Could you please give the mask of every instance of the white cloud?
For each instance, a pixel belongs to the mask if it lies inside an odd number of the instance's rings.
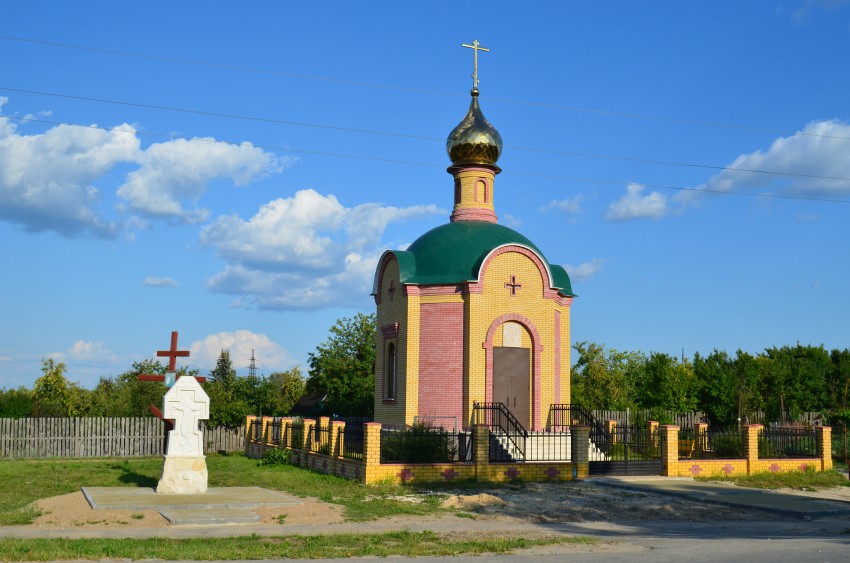
[[[817,11],[818,9],[822,9],[825,11],[831,11],[846,5],[850,2],[850,0],[804,0],[800,6],[800,7],[791,13],[791,19],[798,23],[802,23],[806,21],[810,13]]]
[[[568,198],[561,200],[552,200],[547,205],[540,208],[540,211],[543,212],[554,209],[569,213],[576,214],[582,211],[580,203],[582,196],[579,194],[572,198]]]
[[[169,277],[164,277],[148,276],[143,279],[142,286],[157,287],[175,287],[179,284],[175,280]]]
[[[627,185],[626,194],[618,200],[610,204],[606,216],[609,220],[620,221],[642,218],[660,218],[672,212],[667,204],[667,196],[658,192],[652,192],[647,195],[641,195],[645,187],[639,184],[632,183]]]
[[[256,215],[246,221],[235,215],[220,217],[201,231],[200,237],[203,244],[216,247],[216,253],[227,261],[224,270],[208,280],[208,288],[217,292],[239,296],[234,305],[274,309],[311,309],[363,299],[368,295],[374,268],[382,250],[380,239],[389,224],[411,218],[425,217],[447,212],[433,205],[398,208],[369,203],[346,209],[333,195],[324,196],[313,190],[301,190],[290,198],[280,198],[263,205]]]
[[[522,225],[522,221],[518,218],[505,212],[502,216],[504,224],[509,227],[514,228],[518,228]]]
[[[34,232],[53,231],[69,237],[85,234],[114,238],[123,230],[138,227],[137,217],[110,219],[107,214],[114,213],[114,194],[123,202],[116,207],[148,217],[190,222],[205,219],[208,213],[199,201],[213,180],[227,178],[237,185],[243,185],[269,174],[279,172],[296,159],[289,157],[278,157],[246,143],[239,145],[217,142],[209,138],[182,139],[152,144],[143,150],[135,128],[127,123],[108,130],[95,126],[57,125],[39,134],[22,134],[10,119],[0,114],[0,218]],[[116,192],[97,187],[98,182],[110,181],[107,176],[120,163],[137,167],[128,174]],[[9,99],[0,97],[0,112]]]
[[[117,356],[107,349],[104,345],[102,341],[86,341],[81,339],[74,342],[68,350],[64,352],[54,352],[46,355],[49,357],[61,361],[66,361],[104,363],[117,361]]]
[[[248,143],[239,145],[217,142],[211,138],[194,138],[190,140],[180,139],[151,145],[139,157],[140,168],[128,174],[126,182],[118,188],[118,195],[128,202],[129,209],[150,216],[178,219],[187,222],[197,222],[207,218],[209,210],[194,206],[205,191],[212,180],[218,178],[229,178],[239,187],[271,173],[279,172],[294,159],[287,157],[279,158]],[[187,202],[193,206],[187,210]]]
[[[124,123],[120,128],[129,132],[110,131],[89,127],[58,125],[41,134],[22,135],[17,132],[17,127],[7,118],[0,116],[0,219],[15,223],[30,231],[37,232],[51,230],[69,237],[89,232],[99,236],[114,237],[120,229],[119,224],[105,220],[94,210],[101,198],[101,192],[92,184],[118,163],[134,161],[139,149],[139,141],[132,127]],[[0,97],[0,109],[9,100]]]
[[[193,342],[190,347],[190,363],[192,367],[205,371],[213,369],[222,350],[228,350],[234,368],[242,375],[246,372],[253,351],[259,370],[266,375],[276,371],[286,370],[294,366],[295,362],[286,350],[263,334],[254,333],[248,330],[238,330],[234,332],[223,332],[209,335],[202,340]]]
[[[568,273],[572,281],[578,281],[585,280],[597,274],[603,269],[605,260],[597,258],[593,258],[590,262],[587,262],[574,266],[567,264],[564,267]]]
[[[695,189],[725,192],[744,191],[818,197],[840,197],[850,195],[850,182],[841,178],[850,178],[850,161],[847,157],[847,140],[850,136],[850,125],[837,120],[811,122],[791,136],[777,138],[767,149],[741,155],[728,165],[729,168],[772,171],[790,175],[786,176],[781,175],[747,172],[740,170],[723,170]],[[679,194],[675,199],[683,203],[691,203],[702,195],[697,192],[691,191]]]

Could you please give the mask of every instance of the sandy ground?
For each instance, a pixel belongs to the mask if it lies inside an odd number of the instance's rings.
[[[81,491],[37,501],[36,505],[42,513],[30,526],[42,529],[89,528],[162,528],[170,525],[157,511],[144,511],[92,510]],[[343,521],[342,512],[344,507],[326,503],[310,498],[302,498],[303,505],[286,507],[260,508],[255,511],[263,518],[263,524],[281,523],[280,516],[285,514],[283,524],[306,524],[335,523]]]
[[[574,522],[601,522],[624,523],[646,520],[686,520],[694,522],[752,519],[751,512],[691,501],[681,497],[610,488],[594,484],[593,480],[556,483],[529,483],[481,489],[470,495],[466,490],[440,490],[438,494],[445,496],[443,506],[465,512],[476,518],[502,520],[511,519],[537,523]],[[82,493],[76,492],[37,501],[36,505],[42,514],[30,526],[43,529],[56,528],[164,528],[170,524],[156,510],[92,510]],[[300,506],[257,509],[265,524],[332,524],[344,521],[343,507],[304,497]],[[850,502],[850,487],[834,487],[817,491],[802,491],[791,489],[777,489],[779,493]],[[422,502],[425,494],[410,494],[396,499],[408,502]],[[759,512],[760,520],[781,519],[785,518]]]

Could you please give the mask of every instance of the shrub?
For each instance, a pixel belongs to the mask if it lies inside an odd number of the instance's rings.
[[[275,448],[267,449],[262,459],[259,464],[261,466],[277,466],[289,464],[290,460],[289,451]]]

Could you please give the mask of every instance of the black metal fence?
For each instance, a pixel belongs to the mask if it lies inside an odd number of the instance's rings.
[[[434,463],[464,461],[471,459],[471,434],[464,432],[456,434],[438,429],[424,429],[420,427],[412,428],[381,428],[381,463]]]
[[[304,425],[303,421],[294,421],[289,424],[288,427],[290,433],[289,440],[293,449],[302,449],[304,446]]]
[[[312,451],[325,454],[330,454],[331,440],[331,429],[330,425],[323,426],[317,421],[314,427],[314,434],[311,446]]]
[[[759,435],[758,440],[758,451],[759,457],[768,459],[777,458],[810,457],[817,457],[818,452],[817,448],[816,431],[812,429],[780,427],[775,428],[765,427]]]
[[[743,442],[743,430],[736,428],[717,430],[711,430],[700,432],[693,428],[682,428],[679,432],[678,442],[679,459],[741,459],[745,457]]]
[[[657,430],[650,430],[646,425],[638,426],[629,426],[623,425],[614,427],[612,432],[605,429],[596,441],[591,440],[592,445],[589,454],[590,461],[657,461],[661,459],[660,437]]]

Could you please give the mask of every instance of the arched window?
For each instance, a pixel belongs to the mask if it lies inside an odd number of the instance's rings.
[[[455,192],[454,201],[455,205],[460,204],[461,202],[461,192],[462,190],[461,183],[460,179],[455,179]]]
[[[386,383],[385,387],[386,395],[386,399],[394,400],[396,397],[397,362],[396,352],[396,348],[394,343],[390,342],[387,347],[386,362]]]

